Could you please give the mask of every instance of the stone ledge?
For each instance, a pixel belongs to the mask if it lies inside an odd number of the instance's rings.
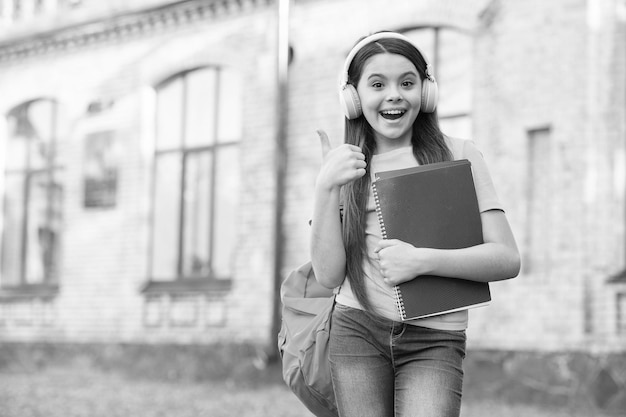
[[[9,373],[33,373],[47,369],[58,369],[88,371],[93,370],[120,373],[132,378],[177,381],[236,381],[242,384],[252,384],[269,379],[278,382],[280,378],[272,373],[268,376],[262,364],[263,353],[255,346],[243,343],[202,345],[109,343],[76,343],[14,342],[0,341],[0,372]]]
[[[465,362],[466,377],[465,382],[464,395],[480,398],[498,398],[517,403],[530,403],[571,409],[592,411],[597,410],[620,413],[626,412],[626,352],[598,355],[581,352],[566,352],[554,353],[532,352],[470,351]]]
[[[465,364],[464,398],[471,400],[493,400],[513,404],[532,404],[541,407],[575,411],[575,415],[615,414],[621,416],[626,415],[626,352],[597,355],[584,352],[542,352],[473,350],[468,352]],[[0,342],[0,372],[33,372],[47,368],[92,368],[100,370],[119,372],[138,378],[163,379],[180,381],[229,380],[250,383],[282,383],[280,365],[274,362],[268,365],[263,347],[243,344],[189,345],[159,345],[112,343],[104,344],[38,343]]]
[[[0,40],[0,62],[13,62],[27,58],[61,51],[92,47],[97,44],[115,42],[132,39],[169,28],[178,28],[199,21],[220,19],[224,16],[235,16],[257,8],[267,8],[273,4],[273,0],[188,0],[168,3],[146,9],[104,16],[90,20],[77,22],[57,27],[56,20],[46,32],[34,31],[14,37],[5,35]]]

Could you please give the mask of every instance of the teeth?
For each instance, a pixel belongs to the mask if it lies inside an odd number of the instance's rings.
[[[404,110],[387,110],[382,112],[383,114],[396,115],[403,114],[404,112]]]

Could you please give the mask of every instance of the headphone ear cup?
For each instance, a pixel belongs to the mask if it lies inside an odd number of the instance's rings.
[[[421,111],[425,113],[431,113],[435,111],[437,105],[438,99],[438,87],[436,82],[429,79],[425,79],[422,84],[422,90]]]
[[[340,92],[340,100],[345,116],[350,120],[358,118],[362,114],[362,110],[360,100],[357,92],[355,87],[351,84],[347,84]]]

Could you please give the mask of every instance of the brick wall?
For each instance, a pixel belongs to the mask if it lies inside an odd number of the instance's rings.
[[[578,228],[585,209],[579,201],[584,173],[585,138],[579,133],[585,130],[584,119],[576,116],[584,113],[587,91],[577,87],[585,70],[576,65],[584,53],[579,47],[585,44],[585,32],[575,29],[585,25],[585,9],[576,1],[556,4],[493,2],[478,34],[477,50],[476,111],[476,140],[489,164],[522,253],[524,264],[521,276],[513,281],[493,284],[494,302],[490,308],[473,313],[474,328],[481,336],[477,346],[536,347],[551,349],[562,345],[572,346],[582,341],[584,304],[583,289],[584,251],[583,232]],[[532,137],[537,130],[548,129],[545,134]],[[557,7],[567,11],[557,13]]]
[[[612,186],[624,164],[614,160],[624,154],[623,136],[624,98],[624,81],[618,71],[624,64],[624,42],[610,13],[613,2],[599,1],[593,2],[563,1],[556,4],[494,2],[479,33],[477,56],[478,73],[476,109],[476,138],[491,166],[526,263],[518,280],[494,285],[496,298],[493,306],[474,315],[474,326],[484,337],[477,345],[551,349],[598,347],[613,349],[623,343],[615,333],[614,288],[606,284],[608,277],[624,269],[624,190]],[[531,158],[533,132],[544,127],[550,130],[536,144],[542,150]],[[533,254],[547,258],[548,263],[541,266],[528,257]],[[532,173],[541,167],[546,169],[531,183]],[[540,219],[539,227],[533,227],[533,219]],[[542,187],[549,192],[540,195]],[[494,324],[492,316],[500,318]],[[614,97],[621,91],[621,98]]]
[[[624,67],[624,23],[614,18],[615,1],[562,0],[548,3],[536,1],[529,2],[497,1],[469,4],[458,2],[424,2],[396,5],[392,8],[376,7],[381,2],[306,2],[294,10],[292,23],[295,54],[290,81],[290,172],[287,229],[293,231],[285,269],[295,266],[308,255],[308,220],[312,204],[313,183],[320,160],[315,128],[324,128],[337,145],[342,139],[342,123],[336,99],[336,79],[346,53],[357,38],[372,31],[432,24],[449,24],[467,28],[475,33],[474,126],[473,139],[484,153],[525,261],[522,273],[516,280],[492,284],[494,300],[490,307],[472,311],[469,331],[471,348],[535,349],[546,350],[599,348],[620,350],[624,340],[615,332],[615,287],[606,283],[610,276],[624,269],[624,186],[620,176],[624,168],[624,80],[619,69]]]
[[[255,14],[243,12],[233,19],[226,15],[214,20],[193,19],[183,26],[170,21],[143,34],[125,34],[84,47],[75,45],[64,50],[6,62],[2,65],[0,109],[4,113],[21,102],[43,96],[54,97],[61,103],[67,123],[60,135],[59,156],[64,167],[61,180],[65,187],[63,252],[59,294],[51,302],[34,299],[6,300],[2,301],[0,337],[12,340],[102,341],[126,341],[192,343],[267,339],[271,322],[274,176],[274,76],[275,20],[272,9],[261,5]],[[197,319],[191,327],[178,328],[166,325],[148,328],[144,324],[146,297],[140,292],[147,279],[150,218],[150,192],[152,184],[154,85],[177,72],[206,64],[236,67],[240,73],[245,92],[243,107],[245,125],[241,161],[244,174],[242,182],[241,215],[237,250],[232,292],[218,305],[200,295],[163,299],[164,306],[186,315],[191,307]],[[82,206],[85,136],[102,130],[114,132],[117,149],[119,176],[116,207],[107,209],[88,209]],[[217,325],[207,325],[208,317],[217,308],[224,321]],[[88,113],[89,106],[103,110]]]
[[[86,45],[77,45],[0,62],[0,112],[5,113],[20,102],[42,96],[56,97],[63,103],[68,122],[62,129],[63,180],[66,187],[62,287],[54,302],[1,303],[0,338],[15,340],[114,341],[204,343],[232,340],[271,344],[274,231],[276,84],[274,50],[276,43],[275,4],[247,5],[237,12],[197,16],[183,24],[169,19],[142,32],[121,34]],[[611,0],[572,0],[517,2],[511,0],[398,2],[391,7],[381,0],[308,0],[292,2],[290,32],[294,55],[289,74],[286,199],[283,223],[285,236],[284,273],[308,259],[309,219],[311,215],[313,186],[320,162],[320,148],[315,129],[325,129],[335,145],[342,141],[343,123],[337,99],[337,79],[344,57],[357,38],[373,31],[436,24],[458,26],[475,34],[474,69],[473,137],[487,161],[526,263],[519,279],[492,284],[494,300],[490,307],[472,311],[469,332],[472,349],[583,350],[623,350],[623,334],[616,333],[616,291],[626,291],[623,284],[606,285],[607,278],[624,269],[624,190],[625,24],[614,12],[619,3]],[[242,72],[244,88],[241,215],[232,290],[221,307],[199,298],[200,314],[222,307],[223,325],[186,328],[144,328],[145,299],[140,290],[147,276],[153,133],[151,122],[154,100],[152,85],[181,70],[209,63],[234,66]],[[86,210],[82,205],[84,137],[90,133],[113,128],[118,145],[120,174],[116,208],[108,210]],[[87,114],[88,106],[95,103],[106,108],[103,112]],[[31,315],[30,325],[18,325],[14,318]]]

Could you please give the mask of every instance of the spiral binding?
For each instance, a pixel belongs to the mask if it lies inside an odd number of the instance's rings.
[[[376,186],[376,182],[373,182],[372,185],[373,196],[374,198],[378,220],[380,226],[382,238],[387,240],[387,234],[381,209],[380,202]],[[394,286],[393,289],[395,297],[395,301],[398,312],[403,321],[406,317],[406,313],[402,296],[400,290],[398,286]]]
[[[383,217],[382,214],[379,197],[377,192],[376,183],[377,182],[373,182],[372,187],[373,195],[376,207],[376,211],[381,231],[381,234],[383,239],[387,239],[387,235]]]
[[[403,299],[398,286],[397,285],[393,287],[394,293],[395,294],[396,306],[400,315],[401,319],[404,320],[406,319],[406,313],[404,304]]]

